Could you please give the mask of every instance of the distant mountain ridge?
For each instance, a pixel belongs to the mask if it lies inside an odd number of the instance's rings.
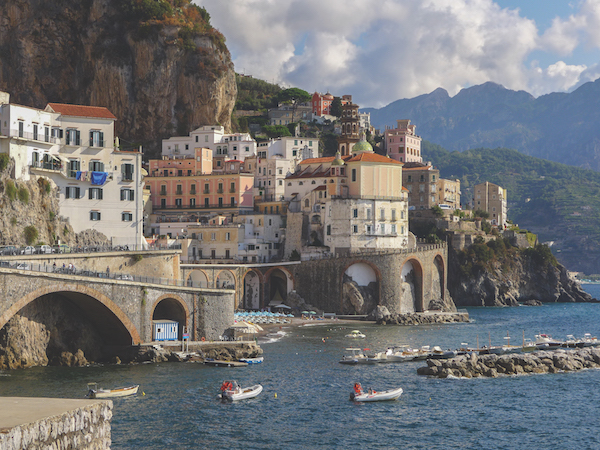
[[[448,150],[464,151],[475,148],[513,148],[524,154],[563,163],[600,171],[600,92],[600,79],[583,85],[571,93],[552,93],[536,98],[524,91],[514,91],[492,82],[463,89],[452,98],[442,87],[415,98],[398,100],[380,109],[361,108],[361,112],[371,112],[371,124],[382,130],[387,126],[395,127],[398,119],[410,119],[417,127],[417,134],[427,141],[440,145]]]

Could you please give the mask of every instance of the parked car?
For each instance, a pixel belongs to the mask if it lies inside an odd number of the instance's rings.
[[[9,245],[2,248],[2,254],[5,255],[17,255],[19,252],[17,248],[17,247]]]
[[[35,247],[31,246],[26,246],[25,248],[21,250],[21,254],[27,255],[31,255],[36,253],[36,251]]]
[[[132,275],[126,274],[119,274],[117,275],[116,275],[115,279],[122,280],[126,280],[133,281],[134,279]]]
[[[29,264],[27,263],[18,263],[16,266],[17,269],[24,270],[30,270],[31,268]]]
[[[61,244],[53,247],[53,252],[56,253],[70,253],[72,252],[72,248],[65,244]]]
[[[41,245],[39,249],[39,253],[42,254],[49,254],[53,253],[53,250],[51,246],[47,245]]]

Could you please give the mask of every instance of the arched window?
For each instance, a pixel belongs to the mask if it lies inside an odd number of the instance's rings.
[[[311,183],[312,185],[316,184],[316,182],[314,179]]]

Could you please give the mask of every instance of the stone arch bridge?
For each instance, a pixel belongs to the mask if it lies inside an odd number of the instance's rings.
[[[107,345],[134,345],[152,341],[152,319],[169,319],[179,322],[180,336],[184,325],[189,330],[191,340],[216,339],[233,323],[234,291],[226,289],[200,289],[193,287],[169,286],[114,279],[87,277],[76,275],[40,272],[1,267],[0,272],[0,283],[2,295],[0,299],[0,330],[16,314],[23,308],[39,299],[46,298],[51,300],[57,296],[67,300],[69,305],[77,309],[93,324]]]
[[[413,250],[365,251],[347,256],[305,261],[264,264],[182,264],[180,268],[184,279],[192,286],[204,288],[229,288],[235,292],[234,302],[236,309],[261,309],[267,306],[286,302],[288,296],[295,292],[308,303],[325,311],[341,314],[366,314],[379,304],[385,306],[393,313],[419,312],[443,306],[446,310],[454,308],[454,304],[447,290],[447,267],[448,253],[446,244],[420,245]]]

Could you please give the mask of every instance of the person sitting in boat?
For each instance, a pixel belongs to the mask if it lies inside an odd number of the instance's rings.
[[[233,389],[233,383],[230,381],[224,381],[221,387],[221,391],[225,392],[226,391],[232,391]]]
[[[370,388],[368,390],[368,394],[371,395],[375,394],[377,392],[374,389]]]
[[[356,395],[362,395],[363,393],[361,384],[357,382],[357,383],[354,384],[354,390]]]

